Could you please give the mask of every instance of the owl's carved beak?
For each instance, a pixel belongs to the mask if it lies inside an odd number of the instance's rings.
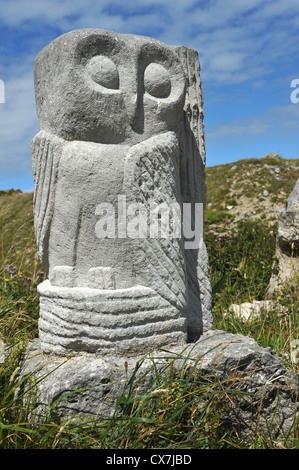
[[[142,102],[141,93],[135,93],[127,97],[126,102],[126,106],[128,118],[129,123],[133,131],[137,133],[142,133],[144,126],[144,120]]]

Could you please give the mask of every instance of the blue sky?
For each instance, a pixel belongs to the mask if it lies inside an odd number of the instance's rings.
[[[201,66],[201,76],[203,85],[207,155],[207,166],[233,162],[247,157],[260,158],[271,152],[276,152],[284,158],[299,158],[299,103],[291,102],[291,93],[297,93],[291,86],[292,80],[299,78],[299,0],[135,0],[0,0],[0,83],[4,84],[5,102],[1,103],[1,86],[0,91],[0,190],[12,188],[28,191],[33,189],[31,170],[30,140],[39,131],[35,109],[33,79],[33,62],[38,53],[55,38],[74,29],[93,27],[121,33],[130,33],[153,37],[171,45],[185,45],[198,50]]]

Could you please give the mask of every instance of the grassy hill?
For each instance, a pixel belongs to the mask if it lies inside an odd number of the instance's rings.
[[[2,273],[6,264],[13,264],[18,267],[19,271],[29,274],[33,273],[40,268],[34,234],[33,203],[33,193],[23,193],[19,191],[11,190],[9,191],[0,191],[0,264]]]
[[[235,163],[218,165],[206,169],[207,203],[205,214],[205,218],[216,223],[223,222],[228,219],[236,222],[245,218],[267,220],[271,222],[276,222],[296,181],[299,177],[299,159],[290,160],[282,159],[276,153],[272,153],[260,159],[253,158],[241,160]]]

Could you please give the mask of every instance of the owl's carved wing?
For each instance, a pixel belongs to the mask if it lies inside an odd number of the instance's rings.
[[[183,202],[205,204],[206,198],[205,171],[206,151],[204,129],[203,96],[200,75],[200,65],[197,51],[181,46],[174,48],[180,59],[185,71],[187,80],[186,95],[184,109],[184,117],[179,136],[181,155],[180,165],[181,169],[180,174]],[[212,295],[210,282],[208,257],[205,243],[201,243],[197,249],[185,250],[187,274],[189,310],[189,335],[195,337],[202,332],[204,324],[206,330],[212,327]]]
[[[63,141],[57,137],[47,132],[41,131],[33,138],[31,144],[32,164],[34,184],[35,188],[33,205],[34,205],[35,233],[40,259],[47,273],[49,266],[48,264],[49,240],[50,229],[54,208],[55,189],[59,163]]]
[[[146,209],[147,223],[147,237],[131,239],[134,270],[139,283],[151,287],[171,304],[187,315],[186,282],[184,247],[182,237],[161,237],[160,231],[157,237],[150,237],[153,220],[149,219],[153,212],[153,202],[158,206],[162,204],[169,208],[170,234],[175,236],[176,232],[172,231],[175,214],[173,208],[181,207],[180,180],[179,168],[180,162],[180,151],[178,141],[175,132],[168,132],[149,139],[132,147],[128,152],[126,158],[124,177],[124,192],[126,196],[127,205],[137,203]]]

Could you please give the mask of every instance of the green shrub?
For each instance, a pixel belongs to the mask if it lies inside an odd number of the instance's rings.
[[[39,297],[36,289],[38,284],[44,279],[45,275],[42,271],[35,273],[30,277],[26,275],[13,264],[5,266],[2,271],[0,279],[0,338],[6,342],[17,342],[30,339],[36,337],[38,333],[37,325],[39,310]]]
[[[239,301],[248,301],[254,299],[263,299],[271,276],[271,268],[275,251],[275,231],[270,231],[268,225],[261,221],[252,221],[248,220],[240,223],[238,229],[231,230],[228,237],[222,238],[217,234],[206,232],[205,239],[209,258],[211,281],[213,289],[214,302],[220,298],[222,303],[231,303],[232,298]]]
[[[218,210],[211,210],[209,209],[205,211],[205,216],[206,220],[213,224],[217,224],[225,222],[228,218],[228,215],[226,211]]]

